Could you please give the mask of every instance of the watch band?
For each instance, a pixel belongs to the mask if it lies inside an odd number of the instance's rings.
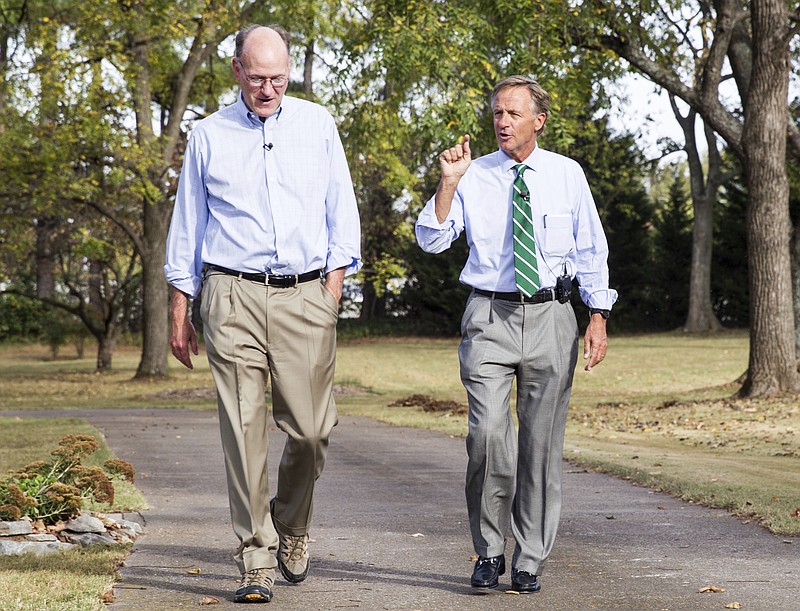
[[[606,320],[609,318],[610,314],[610,310],[594,308],[590,308],[589,310],[590,314],[590,317],[595,314],[599,314]]]

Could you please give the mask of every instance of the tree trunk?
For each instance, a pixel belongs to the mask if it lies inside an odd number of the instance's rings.
[[[375,319],[375,314],[377,299],[377,295],[374,286],[366,276],[362,288],[362,298],[361,309],[359,319],[363,321],[369,321]]]
[[[748,375],[740,392],[743,396],[760,397],[799,389],[795,355],[795,333],[792,301],[789,239],[791,230],[788,205],[789,191],[786,169],[786,107],[790,58],[787,40],[788,9],[784,0],[752,0],[753,60],[752,80],[745,110],[743,145],[750,200],[747,215],[751,305],[750,351]]]
[[[798,362],[798,367],[800,367],[800,236],[798,226],[793,229],[792,244],[792,255],[791,262],[793,285],[793,301],[795,328],[795,355]]]
[[[106,333],[97,335],[98,345],[96,371],[101,372],[111,371],[113,350],[116,342],[116,333],[114,329],[108,329]]]
[[[715,200],[704,195],[698,198],[693,198],[694,219],[691,267],[690,271],[689,304],[687,318],[683,329],[688,332],[700,332],[717,331],[721,330],[721,325],[714,312],[711,297],[711,268],[713,241],[713,208]]]
[[[162,376],[167,375],[168,369],[167,363],[169,335],[168,318],[168,288],[163,269],[166,255],[166,244],[171,207],[167,202],[144,204],[144,234],[143,238],[145,246],[141,255],[142,259],[143,329],[143,345],[141,358],[135,378]]]
[[[314,100],[313,87],[313,80],[312,76],[313,70],[314,48],[314,40],[312,39],[307,42],[304,53],[303,88],[307,100]]]
[[[720,330],[722,326],[714,313],[711,298],[711,270],[713,243],[713,211],[719,188],[722,182],[721,161],[718,151],[713,130],[706,123],[704,130],[708,148],[708,170],[705,176],[698,149],[695,128],[697,112],[691,108],[686,117],[682,116],[674,100],[674,96],[670,96],[673,113],[684,131],[685,147],[690,175],[690,185],[694,215],[689,290],[689,302],[687,316],[683,329],[687,332],[697,333]]]
[[[52,245],[57,224],[55,220],[46,217],[37,219],[36,224],[36,295],[40,298],[50,298],[54,296],[55,290],[55,257],[53,252]]]

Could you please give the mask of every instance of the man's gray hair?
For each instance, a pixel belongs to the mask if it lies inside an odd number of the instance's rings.
[[[281,37],[286,45],[287,51],[288,53],[290,49],[290,42],[288,32],[280,26],[271,24],[264,26],[260,24],[252,24],[243,28],[236,34],[235,41],[235,51],[234,56],[239,59],[242,57],[243,49],[246,39],[251,32],[262,27],[265,27],[274,31]]]
[[[538,82],[528,77],[520,75],[515,75],[503,79],[496,84],[492,92],[491,99],[492,105],[496,97],[502,90],[515,87],[523,87],[527,89],[531,97],[531,110],[534,115],[542,113],[546,115],[546,121],[550,114],[550,95],[540,86]],[[537,131],[537,136],[541,134],[544,129],[544,124],[541,129]]]

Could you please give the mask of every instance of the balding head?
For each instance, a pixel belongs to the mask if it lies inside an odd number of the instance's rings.
[[[263,26],[259,24],[251,24],[238,32],[235,38],[235,57],[240,58],[241,60],[244,50],[245,42],[251,33],[257,30],[270,30],[280,36],[284,43],[288,54],[290,50],[290,43],[288,33],[282,27],[275,25]]]

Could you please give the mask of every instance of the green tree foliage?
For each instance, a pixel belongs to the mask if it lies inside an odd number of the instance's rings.
[[[425,2],[418,0],[379,0],[342,9],[348,17],[341,39],[336,64],[328,66],[333,76],[329,99],[342,118],[341,126],[361,207],[364,261],[362,318],[392,315],[389,305],[399,302],[391,296],[402,290],[401,304],[414,288],[429,285],[415,274],[428,265],[414,259],[417,255],[408,250],[412,226],[420,207],[433,193],[438,175],[438,153],[469,132],[475,157],[496,149],[489,110],[489,95],[496,80],[516,72],[532,75],[552,92],[554,117],[547,136],[554,146],[568,146],[575,133],[586,126],[574,119],[572,110],[604,95],[596,79],[614,69],[601,55],[580,53],[561,44],[563,34],[558,21],[573,11],[559,2],[532,2],[521,11],[518,3],[477,0],[458,0],[451,2]],[[416,299],[413,311],[431,298]],[[396,281],[408,277],[408,283]]]
[[[660,208],[655,218],[654,229],[654,255],[653,268],[658,270],[657,283],[652,287],[659,311],[657,318],[660,327],[664,329],[676,329],[684,323],[688,309],[689,293],[689,277],[691,258],[692,229],[691,207],[686,189],[685,177],[678,171],[673,171],[667,200]]]
[[[619,291],[620,299],[614,307],[614,315],[609,321],[610,329],[640,330],[652,327],[659,315],[658,296],[652,284],[654,255],[653,246],[654,207],[643,185],[652,167],[635,145],[634,136],[627,134],[614,134],[603,116],[593,119],[585,109],[580,116],[584,117],[584,129],[577,131],[572,144],[566,149],[559,150],[577,160],[584,169],[606,233],[609,246],[610,285]]]
[[[747,243],[746,225],[742,222],[746,215],[747,191],[741,177],[727,183],[722,190],[715,211],[715,240],[712,267],[712,296],[715,312],[720,321],[727,326],[746,327],[749,323],[749,302]]]

